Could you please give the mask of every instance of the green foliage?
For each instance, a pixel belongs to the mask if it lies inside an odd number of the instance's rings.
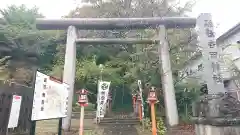
[[[1,14],[4,18],[4,19],[8,24],[16,26],[19,26],[23,28],[32,28],[36,26],[32,25],[35,23],[35,18],[39,17],[43,17],[40,13],[39,15],[38,9],[36,7],[29,9],[24,5],[19,6],[11,5],[6,9],[0,10]]]
[[[0,69],[1,79],[6,80],[12,79],[10,80],[25,84],[30,85],[31,78],[33,77],[33,70],[32,72],[33,67],[40,66],[48,64],[49,65],[54,56],[52,54],[48,55],[50,48],[51,49],[50,53],[54,52],[54,48],[50,47],[55,47],[56,49],[55,39],[58,38],[56,33],[51,31],[51,32],[40,31],[35,28],[35,21],[36,17],[43,17],[38,12],[37,8],[28,9],[24,5],[18,6],[13,5],[5,9],[0,10],[1,16],[2,14],[4,23],[0,24],[0,59],[2,60]],[[43,59],[45,59],[43,65]]]
[[[166,131],[167,130],[163,120],[161,117],[158,117],[156,120],[157,134],[160,135],[165,135]],[[145,118],[147,119],[144,119],[144,124],[145,128],[146,128],[151,131],[152,131],[152,124],[150,119],[149,118]]]
[[[115,108],[122,107],[131,107],[131,92],[138,90],[137,80],[142,80],[143,84],[149,83],[155,86],[160,90],[162,89],[161,80],[162,73],[160,68],[159,55],[157,52],[159,45],[116,45],[77,45],[76,73],[75,82],[75,89],[86,88],[92,93],[89,97],[89,101],[94,104],[96,103],[97,85],[99,78],[111,82],[111,90],[115,95]],[[66,32],[62,31],[40,31],[35,28],[35,21],[36,17],[43,17],[36,8],[29,9],[23,6],[11,6],[7,9],[1,10],[5,23],[0,25],[0,78],[8,79],[18,77],[15,75],[22,76],[17,80],[24,80],[24,82],[29,82],[32,70],[31,65],[38,66],[40,71],[50,74],[61,79],[63,74]],[[166,0],[162,3],[155,1],[142,1],[138,0],[120,1],[113,0],[106,2],[95,0],[91,0],[92,5],[79,7],[71,11],[66,17],[135,17],[170,16],[185,16],[185,13],[189,11],[189,4],[184,7],[170,7],[176,0]],[[192,102],[198,94],[198,84],[186,84],[180,83],[182,78],[177,75],[178,71],[182,69],[190,54],[196,51],[196,33],[191,29],[170,29],[167,31],[168,37],[168,41],[170,45],[170,55],[175,85],[178,108],[181,114],[186,114],[186,104],[190,107]],[[124,38],[128,37],[143,38],[155,38],[156,30],[124,30],[98,31],[90,30],[88,31],[80,31],[81,37],[88,38]],[[163,105],[163,94],[159,91],[159,95],[160,105]],[[144,87],[144,96],[146,96],[148,89]],[[99,68],[100,63],[104,65],[103,69]]]
[[[157,134],[161,135],[165,135],[166,129],[166,127],[162,118],[158,118],[157,121],[157,125],[156,123],[157,127]]]
[[[178,110],[180,117],[183,121],[190,120],[189,117],[192,113],[192,103],[199,97],[200,93],[199,88],[200,90],[200,85],[196,82],[190,81],[189,79],[188,83],[180,83],[175,86],[176,94],[176,98]]]

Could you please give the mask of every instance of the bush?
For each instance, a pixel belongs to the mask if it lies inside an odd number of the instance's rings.
[[[162,118],[160,117],[158,118],[156,124],[157,122],[157,134],[160,135],[164,135],[166,131],[166,127]]]
[[[160,135],[164,135],[166,131],[166,128],[162,118],[160,117],[158,117],[156,121],[157,130],[157,134]],[[152,131],[152,124],[150,119],[148,118],[147,118],[143,121],[145,121],[145,126],[147,130],[148,128],[148,130]]]

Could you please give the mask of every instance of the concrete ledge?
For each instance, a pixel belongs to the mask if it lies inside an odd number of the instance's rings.
[[[195,124],[207,125],[218,126],[218,127],[225,126],[223,127],[228,126],[239,126],[240,124],[240,117],[234,118],[227,117],[223,118],[210,118],[196,117],[192,117],[192,122],[196,123]]]

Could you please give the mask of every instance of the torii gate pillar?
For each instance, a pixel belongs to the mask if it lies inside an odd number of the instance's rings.
[[[63,119],[63,123],[62,127],[64,131],[70,131],[71,123],[72,105],[73,96],[74,90],[75,77],[76,59],[76,42],[75,42],[77,38],[77,29],[73,26],[69,26],[67,32],[67,41],[66,46],[65,59],[63,75],[63,82],[68,83],[70,87],[69,91],[68,104],[67,113],[67,117]]]
[[[166,30],[167,30],[164,25],[160,25],[159,28],[158,30],[157,28],[157,35],[160,40],[160,43],[158,48],[159,56],[159,60],[161,64],[162,78],[162,83],[164,94],[164,98],[165,104],[166,110],[165,108],[167,119],[167,124],[170,126],[174,126],[178,124],[179,124],[178,112],[177,107],[175,93],[174,87],[172,74],[170,57],[169,50],[169,43],[168,45]]]

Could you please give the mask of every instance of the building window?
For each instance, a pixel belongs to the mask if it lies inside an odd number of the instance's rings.
[[[198,71],[201,71],[203,69],[203,65],[201,64],[199,65],[198,66]]]
[[[186,71],[187,76],[190,74],[188,73],[190,72]]]
[[[230,82],[230,80],[225,80],[223,81],[224,87],[225,88],[227,88],[229,86]]]
[[[193,72],[192,69],[189,70],[190,76]]]

